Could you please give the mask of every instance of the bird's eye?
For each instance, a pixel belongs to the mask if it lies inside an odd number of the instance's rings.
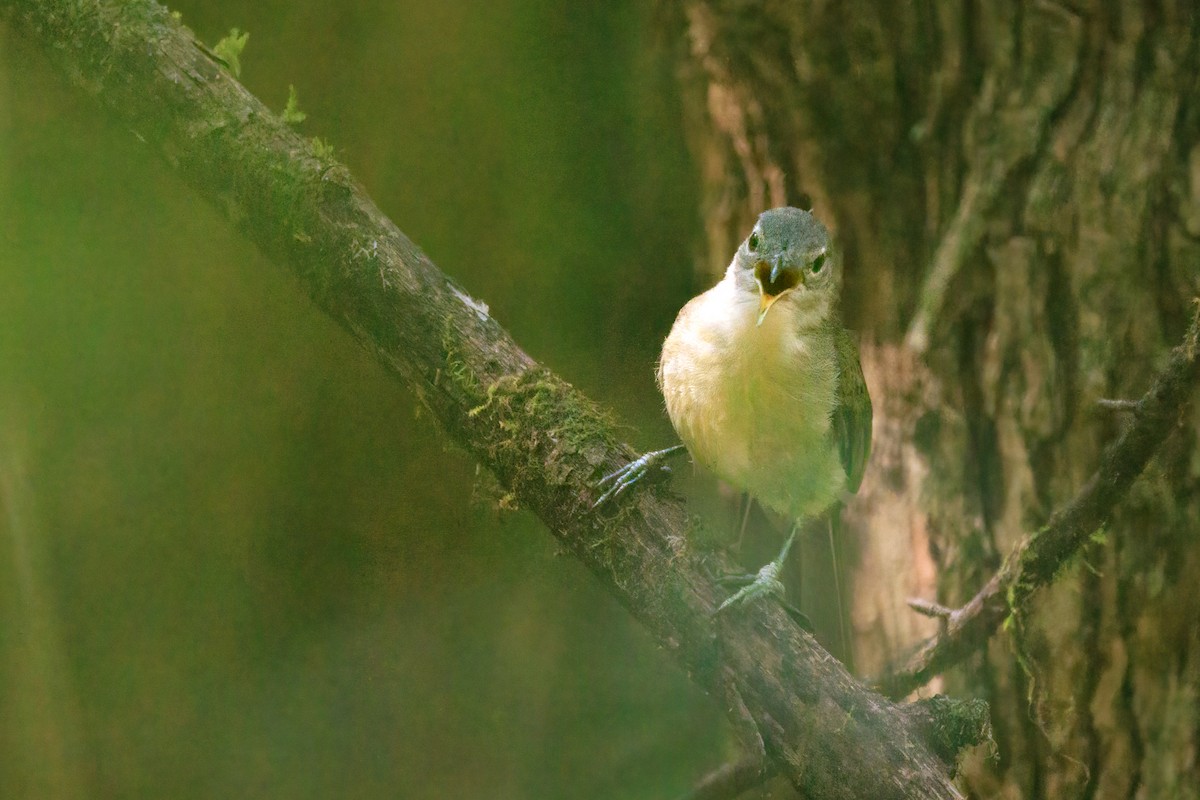
[[[756,232],[752,232],[749,237],[747,243],[748,249],[752,252],[756,251],[759,245],[759,237]]]
[[[822,270],[826,260],[826,254],[822,253],[815,258],[811,265],[811,270],[813,274],[817,274]]]

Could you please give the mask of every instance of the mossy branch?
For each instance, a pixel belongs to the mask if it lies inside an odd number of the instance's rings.
[[[1070,502],[1055,512],[1041,529],[1022,542],[981,590],[964,607],[939,615],[945,620],[939,633],[922,643],[904,663],[875,682],[879,690],[892,697],[902,697],[977,650],[1009,616],[1027,613],[1034,591],[1052,581],[1065,563],[1102,530],[1115,507],[1181,418],[1181,413],[1193,395],[1200,372],[1200,300],[1181,343],[1173,349],[1169,361],[1142,398],[1128,407],[1133,419],[1120,437],[1105,450],[1098,469]]]
[[[0,0],[0,12],[14,31],[36,42],[64,75],[145,141],[273,260],[292,269],[315,302],[411,389],[453,440],[474,456],[618,597],[698,684],[748,713],[779,770],[813,798],[958,798],[948,776],[949,765],[907,711],[859,685],[774,603],[713,616],[725,593],[709,576],[734,569],[719,556],[700,556],[688,544],[695,522],[676,498],[642,490],[606,514],[591,511],[597,478],[632,457],[597,406],[525,354],[479,303],[448,278],[381,212],[329,150],[297,136],[282,116],[267,109],[167,9],[147,0]]]

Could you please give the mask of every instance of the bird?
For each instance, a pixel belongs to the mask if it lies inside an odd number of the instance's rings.
[[[682,444],[645,454],[599,481],[606,489],[596,506],[622,493],[685,447],[694,461],[792,523],[779,556],[745,581],[745,585],[722,603],[717,612],[762,596],[784,594],[780,571],[801,525],[826,513],[836,517],[843,498],[858,491],[870,453],[872,407],[854,338],[840,320],[841,257],[824,225],[812,213],[789,206],[763,211],[736,251],[721,281],[683,306],[664,343],[656,374],[667,412]]]

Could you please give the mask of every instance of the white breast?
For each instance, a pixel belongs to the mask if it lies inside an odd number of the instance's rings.
[[[732,278],[725,279],[684,307],[664,344],[658,375],[672,424],[695,459],[723,479],[751,493],[767,507],[796,519],[818,514],[838,498],[846,479],[829,433],[837,381],[836,356],[832,334],[823,326],[805,326],[798,306],[783,298],[774,305],[761,326],[757,325],[758,299],[736,291]]]

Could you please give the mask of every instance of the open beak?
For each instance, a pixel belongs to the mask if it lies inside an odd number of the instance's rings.
[[[803,281],[803,271],[785,263],[781,255],[770,264],[760,261],[755,267],[755,278],[760,290],[760,308],[757,319],[757,325],[761,325],[767,313],[773,304]]]

